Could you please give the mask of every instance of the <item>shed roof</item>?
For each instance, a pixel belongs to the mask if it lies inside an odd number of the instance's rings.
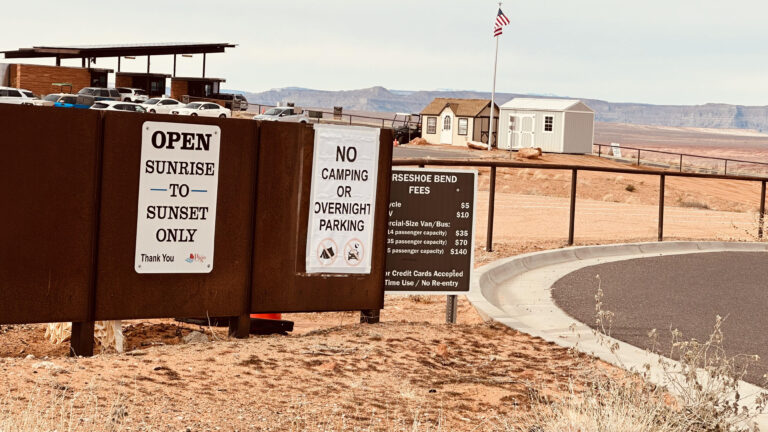
[[[595,112],[581,101],[573,99],[534,98],[514,98],[500,107],[503,108],[512,109],[531,110],[554,111],[582,111]]]
[[[75,45],[53,46],[37,46],[30,48],[21,48],[17,50],[1,51],[5,58],[24,58],[47,57],[72,58],[85,58],[155,55],[192,54],[198,54],[224,52],[226,48],[232,48],[237,46],[230,43],[167,42],[163,43],[120,44],[108,45]]]
[[[448,105],[456,116],[474,117],[480,114],[486,107],[490,105],[490,99],[471,99],[449,98],[436,98],[421,111],[420,115],[439,115],[444,109]]]

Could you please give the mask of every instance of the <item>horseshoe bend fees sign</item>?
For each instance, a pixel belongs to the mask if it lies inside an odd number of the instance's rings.
[[[314,126],[315,136],[306,251],[306,273],[333,273],[370,274],[371,263],[379,150],[379,129],[375,128],[318,124]]]
[[[219,126],[158,122],[145,122],[142,127],[141,157],[135,259],[135,269],[137,273],[210,273],[213,268],[215,226],[218,184],[220,144],[221,133]]]
[[[474,215],[477,178],[477,170],[417,169],[398,168],[392,170],[387,238],[385,285],[385,291],[456,294],[469,291],[470,275],[473,266],[474,236]]]

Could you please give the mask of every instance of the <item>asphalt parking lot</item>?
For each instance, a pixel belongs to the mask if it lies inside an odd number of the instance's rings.
[[[706,340],[712,330],[716,315],[726,317],[723,327],[724,347],[728,356],[758,354],[761,360],[743,379],[759,386],[766,384],[763,377],[768,371],[768,348],[765,331],[768,327],[768,254],[757,252],[717,252],[634,259],[586,267],[562,277],[553,287],[552,295],[557,305],[572,317],[595,328],[595,296],[599,283],[604,293],[602,309],[615,313],[610,336],[641,348],[648,348],[650,343],[648,333],[655,328],[658,333],[658,352],[669,356],[671,345],[671,329],[679,329],[686,339]]]

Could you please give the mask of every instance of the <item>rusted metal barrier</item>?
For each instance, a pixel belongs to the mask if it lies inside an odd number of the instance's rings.
[[[76,356],[93,354],[93,321],[174,317],[230,317],[232,335],[248,337],[250,313],[382,309],[386,239],[393,132],[385,129],[380,132],[378,175],[376,184],[372,262],[370,274],[309,274],[304,270],[313,159],[314,129],[309,125],[234,119],[218,119],[5,105],[0,104],[0,127],[3,131],[4,166],[0,173],[6,205],[0,213],[0,324],[51,322],[73,322],[71,349]],[[217,260],[209,273],[138,273],[135,268],[142,132],[144,122],[186,123],[218,126],[221,132],[214,246]]]
[[[417,165],[421,167],[428,166],[473,167],[487,167],[491,169],[491,180],[489,191],[488,224],[486,250],[492,252],[492,240],[495,205],[495,177],[497,168],[516,168],[572,171],[569,216],[569,229],[567,241],[568,245],[574,245],[575,212],[578,171],[585,171],[626,174],[660,176],[660,181],[658,232],[657,241],[663,241],[665,177],[676,177],[761,182],[761,189],[758,236],[761,240],[763,236],[763,224],[765,212],[766,181],[765,177],[725,175],[640,169],[556,164],[528,163],[497,160],[408,158],[401,158],[392,160],[393,166],[404,166]]]

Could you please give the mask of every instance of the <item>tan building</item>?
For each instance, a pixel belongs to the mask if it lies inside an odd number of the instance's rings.
[[[447,144],[465,147],[468,141],[488,144],[489,122],[491,101],[487,99],[436,98],[421,111],[422,127],[422,138],[432,144]],[[498,122],[498,106],[494,105],[494,136],[495,138]]]

